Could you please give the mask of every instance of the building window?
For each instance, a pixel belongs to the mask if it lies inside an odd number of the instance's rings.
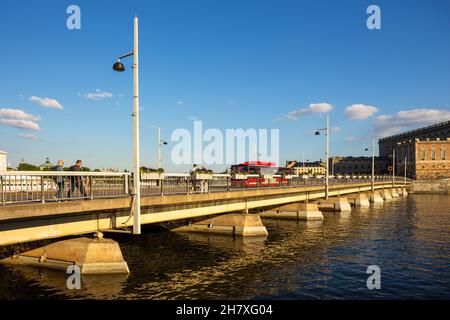
[[[436,153],[434,149],[432,149],[431,152],[431,160],[435,160],[435,153]]]
[[[425,149],[422,149],[421,152],[421,160],[425,160],[426,152],[425,154]]]
[[[446,160],[446,152],[445,148],[442,148],[441,151],[441,158],[442,160]]]

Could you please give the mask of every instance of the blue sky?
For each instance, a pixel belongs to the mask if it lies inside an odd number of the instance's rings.
[[[313,136],[312,131],[325,125],[323,107],[331,105],[331,126],[336,128],[331,136],[333,155],[364,155],[372,130],[383,135],[450,119],[450,2],[445,0],[419,1],[260,1],[211,1],[129,1],[113,4],[109,1],[18,1],[0,2],[1,62],[0,85],[0,149],[8,152],[11,163],[15,166],[22,157],[28,162],[39,164],[48,156],[54,161],[61,158],[70,164],[80,157],[90,167],[132,168],[132,80],[131,59],[123,61],[128,68],[126,73],[114,73],[111,68],[116,56],[131,51],[133,43],[133,15],[138,14],[140,22],[141,160],[143,165],[156,166],[156,126],[160,126],[165,140],[177,128],[193,129],[193,118],[203,120],[203,128],[255,128],[280,128],[280,160],[305,158],[313,161],[324,157],[324,138]],[[367,7],[376,3],[381,9],[381,30],[370,30],[366,27]],[[81,7],[81,30],[68,30],[66,9],[71,3]],[[163,161],[168,171],[184,171],[189,167],[170,164],[171,143],[163,149]],[[39,131],[28,122],[23,129],[11,120],[27,120],[39,126]]]

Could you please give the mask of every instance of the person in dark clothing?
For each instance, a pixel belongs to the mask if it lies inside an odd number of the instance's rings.
[[[55,200],[58,200],[63,198],[64,186],[64,177],[62,176],[56,176],[54,179],[56,183],[58,188],[55,198]],[[64,168],[64,162],[63,160],[59,160],[58,163],[58,165],[53,167],[52,170],[62,172]]]
[[[71,176],[70,179],[70,188],[68,192],[68,196],[70,199],[73,195],[73,194],[76,189],[79,189],[80,193],[82,197],[87,197],[87,194],[85,190],[84,185],[83,178],[80,176]],[[75,165],[71,166],[68,171],[81,171],[82,162],[81,160],[77,160]]]
[[[191,193],[194,193],[196,191],[197,185],[196,173],[198,173],[199,169],[197,164],[194,164],[193,166],[193,170],[191,172],[191,176],[192,188]]]

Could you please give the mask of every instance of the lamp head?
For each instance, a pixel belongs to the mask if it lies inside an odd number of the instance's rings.
[[[121,72],[125,71],[125,67],[124,66],[120,61],[119,59],[115,64],[114,62],[113,69],[114,71]]]
[[[165,140],[163,143],[163,145],[167,145],[168,144]]]
[[[315,134],[315,135],[319,136],[317,135],[320,135],[320,131],[316,131]]]
[[[365,151],[368,151],[370,149],[366,148],[365,147]]]

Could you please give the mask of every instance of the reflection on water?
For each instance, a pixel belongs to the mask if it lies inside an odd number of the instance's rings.
[[[264,220],[270,236],[253,238],[237,238],[207,234],[176,234],[166,231],[150,232],[138,238],[119,234],[114,238],[120,242],[123,253],[131,271],[129,277],[83,277],[82,290],[67,290],[65,273],[29,268],[10,268],[0,267],[0,298],[26,298],[163,299],[242,299],[257,298],[261,299],[388,298],[450,298],[450,254],[448,248],[450,241],[450,197],[441,195],[410,195],[406,199],[397,198],[387,203],[342,213],[325,213],[324,221],[304,221]],[[379,265],[381,269],[381,290],[368,290],[366,286],[366,268],[371,265]]]

